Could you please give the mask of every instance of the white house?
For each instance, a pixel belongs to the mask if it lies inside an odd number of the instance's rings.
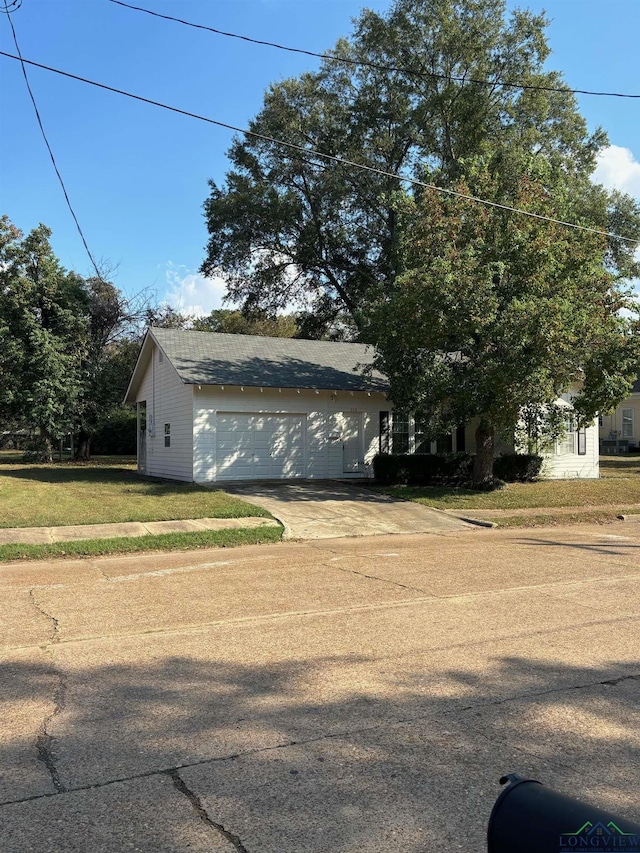
[[[599,437],[603,454],[617,453],[640,447],[640,376],[638,376],[634,383],[630,394],[614,411],[606,415],[601,416],[599,420]]]
[[[153,328],[147,331],[124,401],[138,406],[138,471],[148,475],[195,482],[219,482],[248,479],[331,478],[357,478],[373,476],[372,459],[380,451],[408,452],[446,450],[474,450],[474,425],[461,428],[439,442],[426,442],[414,418],[393,415],[386,378],[375,370],[363,376],[363,368],[372,364],[373,349],[363,344],[260,337]],[[598,477],[597,428],[572,433],[548,455],[545,474],[552,477]]]

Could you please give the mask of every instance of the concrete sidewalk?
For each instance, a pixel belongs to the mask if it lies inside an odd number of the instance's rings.
[[[275,519],[260,517],[244,517],[240,518],[209,518],[140,522],[93,524],[56,527],[10,528],[0,529],[0,545],[9,544],[48,544],[56,542],[116,538],[137,537],[175,533],[187,533],[228,529],[243,529],[264,526],[272,527],[280,525]]]

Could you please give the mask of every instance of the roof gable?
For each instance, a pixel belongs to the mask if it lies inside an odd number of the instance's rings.
[[[388,391],[388,381],[380,371],[372,370],[371,375],[363,376],[364,369],[373,363],[374,348],[363,344],[304,340],[152,328],[148,331],[185,384],[217,385],[359,391]]]

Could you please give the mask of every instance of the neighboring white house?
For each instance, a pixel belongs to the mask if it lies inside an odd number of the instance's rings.
[[[640,447],[640,375],[634,383],[630,395],[610,414],[601,416],[599,420],[599,435],[602,453],[606,454],[622,452]]]
[[[219,482],[248,479],[331,478],[373,477],[372,459],[380,451],[408,452],[446,450],[474,450],[474,425],[459,429],[439,443],[425,441],[414,418],[393,415],[386,378],[375,370],[364,376],[362,370],[373,362],[373,349],[363,344],[262,337],[152,328],[147,331],[124,401],[138,406],[138,471],[148,475],[195,482]],[[573,432],[548,455],[545,474],[552,477],[598,477],[597,429],[593,427],[579,433]]]

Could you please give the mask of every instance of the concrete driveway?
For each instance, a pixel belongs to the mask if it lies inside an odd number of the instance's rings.
[[[471,525],[443,512],[408,501],[397,500],[355,483],[342,481],[250,483],[225,487],[225,491],[232,492],[267,510],[284,525],[284,539],[319,539],[383,534],[444,533],[473,529]]]
[[[482,853],[487,820],[504,772],[516,771],[636,821],[640,820],[640,524],[502,531],[319,540],[218,550],[0,566],[0,849],[5,853],[184,853]]]

